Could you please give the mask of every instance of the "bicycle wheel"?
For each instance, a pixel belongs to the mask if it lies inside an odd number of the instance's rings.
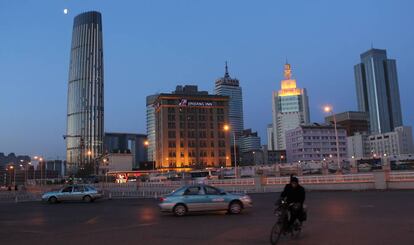
[[[283,230],[283,225],[277,222],[276,222],[274,226],[272,228],[270,236],[270,242],[272,245],[276,245],[280,238],[281,234]]]

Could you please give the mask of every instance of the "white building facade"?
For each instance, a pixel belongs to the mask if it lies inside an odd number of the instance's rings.
[[[310,124],[308,125],[300,125],[294,129],[286,131],[286,148],[287,160],[288,162],[325,161],[330,161],[335,162],[337,158],[337,153],[335,129],[333,125],[328,125]],[[339,158],[341,161],[347,159],[347,151],[346,130],[342,127],[337,128],[338,133],[339,153]]]
[[[371,150],[371,156],[381,156],[385,154],[390,155],[394,155],[409,154],[414,153],[413,145],[412,130],[411,126],[401,126],[395,128],[393,132],[390,132],[382,134],[372,135],[368,137],[369,147]]]

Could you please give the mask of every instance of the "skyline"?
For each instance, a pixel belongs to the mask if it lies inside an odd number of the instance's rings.
[[[105,27],[103,33],[105,73],[105,132],[120,132],[145,133],[145,96],[156,93],[172,91],[178,84],[196,84],[202,90],[214,91],[214,81],[224,74],[224,61],[229,61],[229,73],[240,81],[244,99],[245,128],[251,128],[261,136],[262,144],[266,143],[266,127],[271,121],[271,91],[277,91],[283,75],[283,66],[287,56],[295,75],[302,87],[308,90],[311,118],[311,122],[322,122],[325,115],[321,107],[326,103],[333,105],[336,112],[357,109],[355,83],[352,66],[358,63],[360,54],[368,50],[373,42],[374,48],[387,49],[389,59],[396,59],[403,112],[404,125],[413,126],[414,109],[409,108],[411,101],[409,93],[414,87],[411,82],[410,69],[414,64],[412,60],[414,35],[405,31],[414,19],[408,11],[414,4],[407,1],[403,4],[393,4],[377,1],[367,1],[359,5],[360,9],[352,9],[355,19],[345,23],[347,11],[339,9],[352,7],[351,3],[330,5],[339,12],[325,13],[326,7],[321,1],[311,4],[301,0],[301,4],[267,2],[255,5],[230,1],[226,3],[212,2],[208,4],[178,1],[181,5],[197,11],[178,9],[177,14],[171,13],[168,6],[177,8],[176,4],[164,2],[161,9],[157,4],[130,3],[130,7],[107,4],[96,5],[97,1],[82,3],[63,1],[40,6],[33,1],[28,1],[25,7],[15,3],[0,3],[0,31],[12,34],[0,37],[0,66],[4,68],[0,75],[0,115],[0,152],[32,155],[43,154],[49,158],[59,157],[64,159],[65,143],[62,137],[66,130],[66,98],[71,34],[73,19],[76,15],[89,10],[101,11]],[[273,13],[274,7],[289,9],[295,7],[296,13],[302,19],[283,19],[283,13]],[[325,34],[330,23],[324,22],[332,14],[340,28],[331,30],[332,35],[315,40],[318,34]],[[365,14],[369,2],[379,8],[371,19],[357,14]],[[228,17],[229,13],[237,13],[237,17],[217,20],[205,8],[211,8],[218,17]],[[397,13],[391,24],[381,19],[384,14]],[[307,19],[309,6],[318,12],[316,19]],[[135,10],[132,6],[140,6],[140,16],[127,15]],[[135,22],[140,29],[128,36],[127,30],[133,27]],[[357,20],[364,20],[357,29],[353,30],[347,26],[355,27]],[[65,16],[62,11],[66,6],[70,12]],[[24,73],[17,73],[22,66],[26,69]],[[28,32],[17,33],[24,26]],[[149,14],[152,20],[142,23]],[[49,18],[56,19],[56,23],[47,22]],[[48,46],[44,42],[49,39],[53,44]],[[250,13],[251,19],[241,18]],[[239,11],[227,11],[230,7]],[[192,17],[193,23],[185,17]],[[342,92],[333,95],[334,90]],[[320,24],[317,28],[311,24]],[[280,37],[287,35],[286,40]]]

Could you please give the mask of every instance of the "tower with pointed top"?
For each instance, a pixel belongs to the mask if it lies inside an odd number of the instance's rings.
[[[272,132],[269,134],[268,143],[269,150],[282,150],[286,149],[285,133],[289,130],[297,127],[302,124],[307,124],[310,122],[310,118],[308,100],[306,89],[297,88],[296,80],[292,78],[292,74],[291,65],[287,61],[284,67],[284,80],[281,81],[281,90],[273,92],[272,101]]]
[[[220,95],[229,96],[230,100],[229,101],[229,120],[230,126],[232,133],[231,135],[236,135],[236,144],[238,144],[237,138],[242,132],[244,128],[243,109],[242,89],[239,85],[239,80],[235,78],[231,78],[229,74],[227,61],[225,64],[225,72],[224,77],[219,78],[215,82],[215,94]],[[232,138],[232,142],[234,142]]]

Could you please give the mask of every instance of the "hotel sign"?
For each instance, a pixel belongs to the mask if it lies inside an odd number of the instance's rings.
[[[200,101],[193,101],[186,99],[181,99],[179,103],[179,106],[186,107],[186,106],[193,107],[208,107],[213,106],[213,104],[212,102]]]

